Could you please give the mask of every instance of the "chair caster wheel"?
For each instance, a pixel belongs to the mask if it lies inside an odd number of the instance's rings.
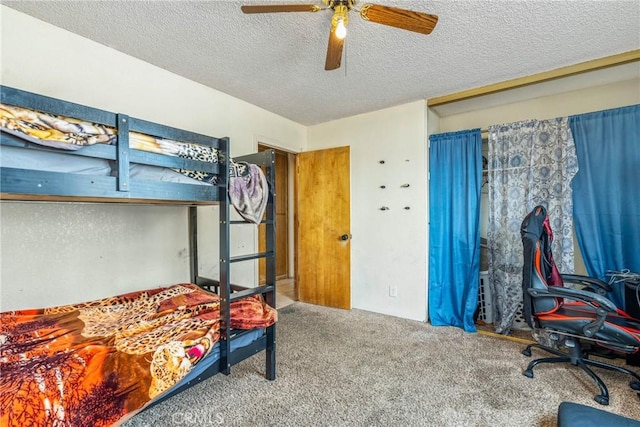
[[[533,371],[530,369],[526,369],[523,374],[525,376],[529,378],[533,378],[534,376]]]
[[[609,398],[606,396],[600,395],[596,395],[594,398],[595,401],[600,404],[605,406],[609,404]]]
[[[531,357],[532,353],[530,349],[524,349],[522,352],[522,354],[528,357]]]
[[[629,385],[633,390],[640,391],[640,381],[634,380],[632,380],[629,384]]]

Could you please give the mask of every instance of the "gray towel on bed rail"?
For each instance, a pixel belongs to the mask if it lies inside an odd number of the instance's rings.
[[[249,173],[244,176],[230,178],[229,189],[229,194],[231,202],[238,212],[245,220],[256,224],[260,222],[264,214],[267,205],[268,197],[268,183],[266,177],[261,169],[257,166],[253,164],[249,164]]]

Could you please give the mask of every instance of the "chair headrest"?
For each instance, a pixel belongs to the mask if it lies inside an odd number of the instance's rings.
[[[522,239],[537,240],[544,234],[544,223],[547,217],[547,211],[545,207],[541,205],[537,205],[529,214],[527,214],[522,223],[520,231]]]

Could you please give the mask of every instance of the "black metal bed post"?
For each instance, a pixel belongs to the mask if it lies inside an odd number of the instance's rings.
[[[189,241],[190,265],[190,273],[191,283],[199,284],[199,272],[198,249],[198,240],[197,236],[198,232],[197,221],[197,206],[190,206],[188,209],[188,219]]]
[[[267,304],[275,309],[276,307],[276,202],[275,179],[275,154],[273,150],[269,150],[270,155],[265,163],[266,175],[271,188],[270,188],[266,214],[265,234],[266,240],[266,252],[274,255],[266,258],[266,286],[272,286],[272,290],[266,293],[265,298]],[[267,328],[266,333],[267,342],[266,347],[266,376],[268,380],[274,380],[276,376],[276,324]],[[287,256],[287,254],[281,254],[281,256]]]
[[[230,162],[229,143],[229,138],[222,138],[220,141],[220,150],[223,154],[224,160],[221,164],[223,170],[220,171],[219,194],[219,234],[220,238],[219,243],[220,267],[219,280],[221,336],[220,371],[226,375],[230,375],[230,361],[229,357],[231,348],[230,343],[230,304],[231,300],[230,273],[230,203],[228,188],[230,181],[229,166]]]

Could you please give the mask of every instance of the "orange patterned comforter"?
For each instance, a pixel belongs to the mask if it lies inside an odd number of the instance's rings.
[[[181,284],[169,287],[135,292],[81,304],[0,313],[0,425],[5,426],[72,426],[94,426],[111,425],[137,412],[156,397],[176,384],[200,361],[209,353],[219,338],[219,299],[217,295],[207,292],[192,284]],[[266,328],[277,321],[277,312],[256,296],[231,303],[232,328]]]

